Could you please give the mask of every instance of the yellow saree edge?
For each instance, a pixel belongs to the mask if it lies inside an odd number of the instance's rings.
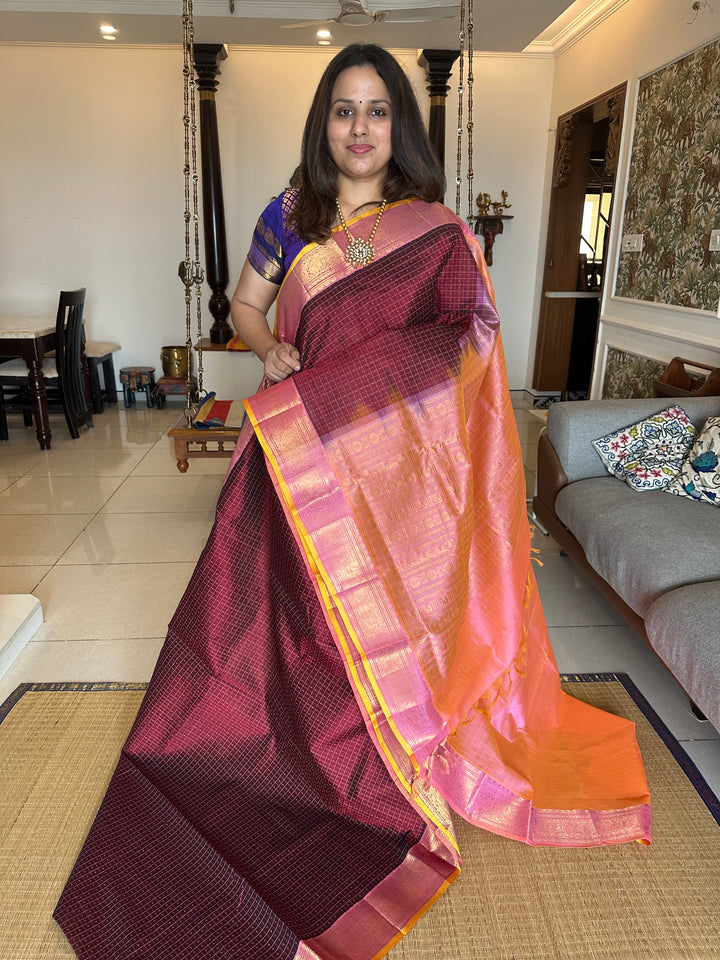
[[[399,778],[410,793],[410,788],[386,746],[378,725],[372,706],[363,690],[355,661],[351,657],[347,639],[338,621],[333,608],[340,610],[343,623],[348,628],[347,615],[343,613],[341,604],[329,583],[329,579],[320,561],[311,538],[300,517],[289,488],[282,475],[281,469],[271,450],[258,421],[249,405],[249,401],[243,401],[256,434],[267,457],[306,551],[311,568],[318,582],[323,602],[341,645],[346,659],[379,740]],[[409,746],[396,728],[391,718],[387,706],[383,701],[369,667],[369,663],[356,636],[350,632],[351,638],[359,653],[368,679],[376,693],[383,710],[383,714],[406,752],[415,769],[419,771],[419,765]]]
[[[350,653],[348,642],[334,612],[334,607],[340,609],[343,623],[347,625],[341,606],[333,601],[331,592],[322,573],[319,571],[318,583],[323,601],[344,653],[346,661],[356,681],[356,686],[363,701],[381,747],[398,778],[414,804],[420,808],[449,841],[459,855],[460,851],[456,840],[450,831],[436,819],[431,810],[415,795],[412,787],[401,771],[388,748],[377,723],[373,709],[359,681],[358,673]],[[405,750],[415,769],[419,772],[419,766],[413,753],[398,732],[392,719],[385,711],[384,701],[379,698],[383,709],[383,714]],[[368,677],[375,688],[375,683],[361,649],[361,656]]]
[[[402,929],[371,959],[373,960],[381,960],[413,927],[444,893],[461,872],[461,868],[457,867],[452,874],[438,889],[433,895],[420,909]]]
[[[313,241],[303,246],[293,259],[284,276],[281,284],[276,295],[276,300],[284,286],[286,281],[296,266],[303,257],[318,245],[317,242]]]
[[[313,572],[316,577],[322,599],[348,665],[382,750],[412,802],[417,805],[448,840],[459,854],[459,847],[452,833],[437,819],[429,808],[413,793],[412,788],[398,766],[381,733],[375,713],[362,687],[356,664],[351,655],[347,639],[336,618],[333,607],[339,611],[343,622],[360,656],[368,679],[378,697],[384,716],[415,769],[419,772],[419,765],[410,747],[398,731],[378,688],[359,640],[349,626],[348,619],[341,603],[329,584],[329,579],[320,561],[310,537],[300,517],[289,488],[283,477],[280,466],[269,447],[268,442],[247,398],[243,403],[254,430],[277,480],[281,491],[302,541],[306,548]]]
[[[314,574],[318,580],[327,612],[333,623],[346,655],[347,660],[378,737],[382,739],[372,708],[363,691],[359,681],[359,676],[347,645],[346,638],[339,626],[333,607],[339,612],[346,631],[360,657],[367,679],[375,693],[382,710],[383,715],[418,774],[420,767],[410,746],[398,729],[374,677],[367,657],[360,641],[352,627],[344,607],[335,591],[318,555],[313,542],[302,521],[279,465],[271,451],[258,421],[251,413],[250,417],[257,436],[271,465],[307,554]],[[399,770],[396,771],[410,790]],[[394,761],[388,752],[388,757],[395,768]]]

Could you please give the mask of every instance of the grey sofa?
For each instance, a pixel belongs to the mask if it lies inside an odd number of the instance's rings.
[[[720,730],[720,507],[657,491],[637,492],[609,473],[590,442],[678,403],[700,431],[708,416],[720,416],[720,397],[664,398],[659,399],[584,401],[552,404],[538,447],[537,492],[532,505],[539,524],[547,530],[669,668],[699,710]]]

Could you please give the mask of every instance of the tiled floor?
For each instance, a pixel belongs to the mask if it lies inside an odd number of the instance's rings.
[[[161,412],[139,403],[128,411],[120,404],[95,418],[95,427],[72,442],[61,418],[53,418],[53,450],[40,452],[33,431],[11,426],[11,441],[0,446],[0,592],[33,594],[41,600],[46,621],[0,683],[0,703],[20,682],[67,680],[148,680],[169,622],[210,529],[215,503],[228,462],[224,460],[192,461],[187,475],[178,474],[165,431],[181,410],[176,404]],[[553,645],[561,672],[627,671],[691,755],[716,793],[720,794],[720,737],[712,725],[695,720],[683,692],[649,649],[574,568],[551,539],[535,533],[543,564],[537,575]],[[530,496],[534,488],[537,441],[543,420],[521,393],[514,400]]]

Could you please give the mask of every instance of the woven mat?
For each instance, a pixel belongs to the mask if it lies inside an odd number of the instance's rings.
[[[705,803],[688,777],[694,771],[679,747],[665,731],[670,749],[618,680],[604,676],[592,682],[568,682],[565,688],[573,695],[636,721],[653,797],[653,844],[584,849],[531,848],[472,828],[457,819],[457,830],[465,865],[461,876],[389,956],[394,960],[715,960],[720,957],[720,829],[711,809],[720,817],[717,803],[701,779],[697,783]],[[19,689],[0,711],[0,960],[72,960],[74,955],[50,915],[94,816],[143,695],[143,684],[39,684]]]

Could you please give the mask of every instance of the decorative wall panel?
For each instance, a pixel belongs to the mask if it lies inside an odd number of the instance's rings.
[[[654,381],[661,376],[667,365],[663,362],[628,352],[608,347],[602,395],[602,399],[650,398],[654,396]]]
[[[615,292],[618,296],[716,312],[720,299],[720,252],[709,252],[710,231],[720,226],[720,41],[715,42],[642,79],[640,85],[622,234],[643,234],[645,248],[639,253],[621,252]]]

